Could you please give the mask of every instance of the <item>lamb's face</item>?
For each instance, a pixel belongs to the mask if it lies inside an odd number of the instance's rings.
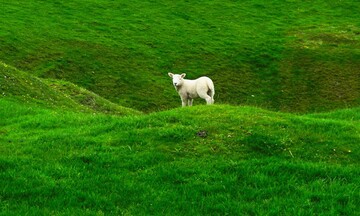
[[[182,73],[184,74],[178,75],[180,74],[175,74],[169,73],[169,76],[172,77],[173,85],[176,87],[180,87],[183,83],[184,78],[186,74]]]
[[[173,76],[173,80],[171,81],[173,81],[173,85],[176,87],[178,87],[182,85],[183,79],[181,76],[181,75],[176,74]]]

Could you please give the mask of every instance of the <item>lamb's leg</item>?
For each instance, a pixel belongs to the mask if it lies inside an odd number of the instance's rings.
[[[183,98],[181,98],[182,102],[182,107],[185,107],[187,103],[187,99]]]
[[[188,106],[192,106],[193,100],[194,99],[188,99]]]
[[[213,97],[210,96],[210,99],[208,104],[214,104],[214,100]]]
[[[209,96],[208,95],[205,99],[207,103],[207,105],[213,104],[214,102],[214,100]]]
[[[208,95],[206,94],[208,93],[203,93],[199,94],[199,96],[200,97],[206,100],[207,105],[213,104],[214,102],[213,98]]]

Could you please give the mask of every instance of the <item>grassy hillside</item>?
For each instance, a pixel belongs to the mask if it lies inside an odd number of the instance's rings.
[[[36,104],[40,104],[44,107],[84,112],[114,114],[121,115],[140,114],[140,112],[132,109],[119,106],[95,94],[66,81],[42,79],[32,76],[27,73],[18,70],[10,66],[0,62],[0,98],[10,98],[13,100],[20,101],[23,103]]]
[[[359,183],[360,139],[359,109],[354,109],[314,115],[295,115],[268,111],[250,107],[220,106],[199,106],[150,114],[124,117],[67,112],[46,109],[1,99],[0,104],[0,153],[0,194],[2,215],[208,215],[356,215],[360,201]]]
[[[157,111],[179,106],[180,102],[166,74],[169,70],[178,73],[186,72],[191,79],[205,74],[213,78],[217,89],[216,103],[245,104],[261,106],[277,110],[302,112],[327,110],[336,108],[358,106],[360,102],[360,18],[360,5],[357,0],[329,1],[303,1],[297,0],[275,1],[256,0],[248,1],[225,1],[221,0],[190,2],[181,0],[175,2],[164,0],[156,1],[147,1],[71,0],[67,1],[14,0],[2,3],[2,9],[0,27],[0,58],[6,63],[43,78],[52,78],[70,81],[116,103],[144,111]]]
[[[296,0],[274,1],[257,0],[231,1],[149,1],[71,0],[67,1],[13,0],[1,3],[0,30],[0,215],[270,215],[357,215],[360,196],[359,184],[360,180],[360,5],[356,0],[328,1],[304,1]],[[180,100],[167,75],[168,71],[187,74],[188,79],[206,75],[214,80],[216,88],[215,105],[170,109],[180,106]],[[205,103],[197,100],[196,105]]]

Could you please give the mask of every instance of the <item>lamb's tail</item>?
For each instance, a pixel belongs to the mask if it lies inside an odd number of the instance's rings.
[[[213,105],[214,101],[215,90],[213,82],[210,80],[209,81],[207,84],[208,84],[209,91],[208,89],[208,94],[211,98],[211,102]]]

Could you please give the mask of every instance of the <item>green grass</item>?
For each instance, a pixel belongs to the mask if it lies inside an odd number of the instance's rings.
[[[1,208],[4,215],[218,215],[355,215],[360,198],[359,187],[359,137],[360,125],[357,118],[349,119],[345,113],[357,115],[357,109],[314,115],[297,115],[273,112],[251,107],[239,107],[224,105],[200,106],[150,114],[123,117],[58,111],[2,99],[0,112],[1,174]],[[197,134],[206,131],[206,136]]]
[[[121,115],[141,114],[141,112],[128,108],[123,107],[113,103],[85,89],[68,82],[59,80],[43,79],[37,78],[24,72],[5,64],[0,61],[0,93],[2,98],[10,98],[13,100],[20,101],[24,103],[37,104],[50,108],[60,109],[64,109],[83,112],[102,113]]]
[[[357,215],[360,198],[359,182],[360,140],[360,57],[360,40],[359,4],[356,0],[328,1],[301,1],[297,0],[275,1],[254,0],[250,1],[147,1],[71,0],[67,1],[13,0],[1,3],[0,30],[0,215],[327,215]],[[216,89],[215,106],[200,106],[205,103],[196,99],[194,107],[180,108],[180,100],[167,75],[169,71],[177,73],[185,72],[190,79],[206,74],[214,80]]]
[[[163,110],[179,106],[179,99],[171,84],[166,72],[171,71],[178,73],[187,72],[189,78],[195,78],[201,75],[208,75],[214,80],[217,90],[216,103],[241,104],[255,105],[275,110],[298,112],[311,112],[358,106],[360,102],[359,40],[360,26],[359,15],[360,7],[357,0],[329,1],[301,1],[297,0],[275,1],[254,0],[250,1],[202,1],[196,2],[180,1],[174,2],[163,0],[154,2],[134,0],[127,1],[91,0],[85,2],[78,0],[63,1],[14,0],[2,3],[2,10],[0,28],[0,59],[6,63],[43,78],[51,78],[67,80],[121,105],[147,112]]]

